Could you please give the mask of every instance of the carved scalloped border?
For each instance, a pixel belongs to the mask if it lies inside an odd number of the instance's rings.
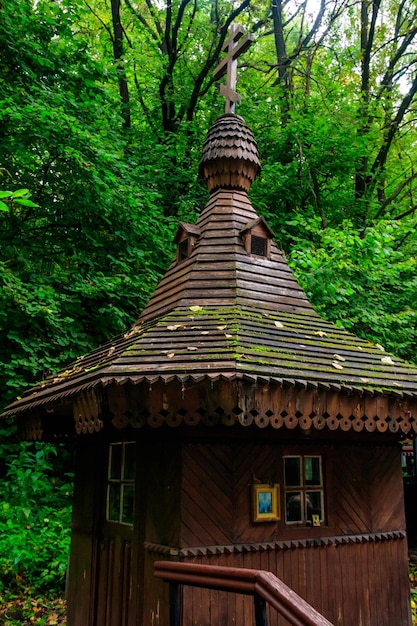
[[[402,530],[385,532],[315,538],[305,539],[295,539],[283,541],[277,541],[252,543],[206,546],[192,547],[181,549],[148,542],[145,542],[144,546],[147,551],[165,556],[190,557],[208,556],[226,554],[233,554],[253,552],[276,551],[304,548],[336,546],[352,544],[376,543],[385,541],[400,540],[406,539],[406,532]]]

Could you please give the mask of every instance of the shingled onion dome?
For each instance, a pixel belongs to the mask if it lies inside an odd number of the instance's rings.
[[[211,194],[218,189],[236,189],[248,192],[253,181],[260,172],[260,164],[257,144],[251,131],[242,118],[237,115],[228,113],[219,116],[209,131],[203,146],[202,157],[200,163],[200,174],[206,179],[208,188]]]

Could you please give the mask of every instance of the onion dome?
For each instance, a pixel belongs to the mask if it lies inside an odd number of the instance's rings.
[[[210,129],[203,146],[202,157],[200,163],[200,174],[206,179],[208,188],[211,194],[219,188],[242,190],[248,192],[253,181],[261,170],[257,144],[251,131],[244,121],[242,117],[229,112],[218,117],[214,124]]]

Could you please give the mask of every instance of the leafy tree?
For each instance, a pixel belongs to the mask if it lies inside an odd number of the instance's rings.
[[[82,11],[77,3],[24,2],[8,2],[2,11],[0,24],[1,72],[6,78],[0,115],[0,157],[5,179],[0,218],[0,312],[4,367],[0,376],[5,402],[27,383],[34,382],[46,373],[126,328],[146,301],[169,257],[168,241],[175,225],[163,220],[157,191],[120,132],[118,115],[114,113],[114,93],[106,85],[102,63],[94,58],[84,37],[77,34],[77,20],[82,20]],[[22,188],[31,189],[33,200],[17,196]],[[148,147],[144,139],[139,149],[146,152]]]

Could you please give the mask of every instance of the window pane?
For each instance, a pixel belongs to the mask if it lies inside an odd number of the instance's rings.
[[[301,492],[291,492],[285,494],[285,498],[286,522],[302,522],[302,501]]]
[[[267,255],[267,238],[257,236],[252,234],[251,239],[251,254],[259,256],[266,257]]]
[[[123,485],[123,495],[122,518],[122,523],[133,524],[134,508],[134,485]]]
[[[135,480],[135,443],[125,443],[125,454],[123,472],[123,480]]]
[[[178,246],[178,260],[180,261],[185,259],[188,258],[189,254],[189,239],[187,238],[179,243]]]
[[[297,486],[301,486],[301,457],[284,457],[285,481],[285,487]]]
[[[122,453],[122,444],[121,443],[117,444],[111,444],[110,449],[109,472],[109,479],[121,480]]]
[[[305,483],[306,485],[310,485],[321,486],[322,482],[321,473],[321,461],[320,457],[305,457],[304,461]]]
[[[323,521],[323,491],[307,491],[306,494],[307,511],[308,513],[307,519],[311,521],[313,514],[318,515],[321,521]]]
[[[114,521],[119,522],[120,518],[120,503],[121,489],[120,484],[109,484],[108,487],[107,510],[107,519],[110,521]]]

